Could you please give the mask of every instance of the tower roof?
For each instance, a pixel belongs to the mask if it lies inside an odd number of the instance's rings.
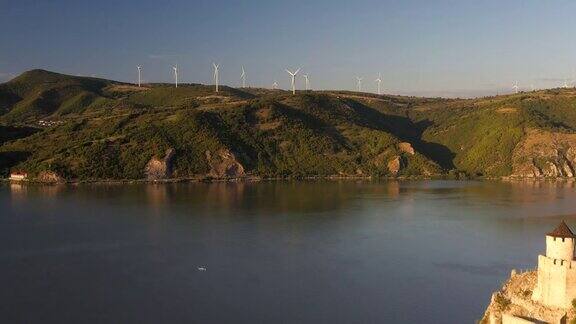
[[[562,221],[553,231],[547,234],[549,236],[564,238],[576,238],[576,237],[564,221]]]

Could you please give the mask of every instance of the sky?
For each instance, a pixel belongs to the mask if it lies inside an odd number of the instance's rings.
[[[212,62],[221,63],[220,78],[222,83],[232,86],[240,86],[241,66],[245,67],[249,86],[270,87],[276,79],[282,88],[290,88],[290,77],[284,70],[300,68],[309,75],[312,89],[356,89],[356,76],[363,77],[363,91],[375,92],[378,73],[382,74],[382,87],[386,93],[432,96],[469,97],[512,91],[513,82],[517,82],[522,89],[557,87],[576,77],[576,0],[479,0],[475,1],[357,0],[264,0],[241,1],[227,0],[141,0],[137,1],[31,0],[0,0],[0,82],[6,81],[27,70],[40,68],[68,74],[94,76],[128,82],[137,81],[137,64],[143,67],[142,77],[147,82],[172,82],[171,65],[178,63],[180,82],[212,83]],[[298,88],[304,87],[303,78],[298,78]]]

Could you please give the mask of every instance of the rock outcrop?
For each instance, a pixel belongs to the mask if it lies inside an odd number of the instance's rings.
[[[552,178],[563,177],[572,178],[576,176],[576,134],[571,134],[532,129],[527,132],[525,139],[514,148],[512,159],[512,166],[513,168],[512,177],[526,178]]]
[[[398,144],[398,149],[402,152],[410,155],[414,155],[415,153],[415,151],[411,144],[407,142],[402,142]]]
[[[166,152],[164,158],[152,157],[146,166],[145,171],[147,180],[160,180],[170,178],[172,174],[172,163],[175,153],[175,149],[169,148]]]
[[[402,157],[397,155],[398,156],[394,156],[387,164],[388,170],[392,175],[397,175],[403,167],[404,165]]]
[[[65,182],[65,179],[55,172],[53,171],[42,171],[37,175],[36,179],[38,182],[47,183],[61,183]]]
[[[210,167],[209,175],[213,177],[220,178],[236,178],[245,176],[245,171],[243,165],[239,163],[236,157],[232,152],[227,149],[220,149],[214,153],[207,151],[205,153],[207,162]]]
[[[513,270],[510,278],[501,289],[493,294],[490,302],[480,323],[485,324],[493,324],[532,323],[568,323],[568,320],[574,319],[576,314],[574,308],[569,309],[553,308],[544,306],[532,300],[531,296],[536,285],[537,277],[537,271],[531,271],[519,273]]]

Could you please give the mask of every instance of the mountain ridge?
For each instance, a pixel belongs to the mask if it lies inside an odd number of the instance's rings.
[[[282,90],[222,87],[217,94],[211,86],[185,83],[177,88],[167,84],[146,84],[141,87],[116,81],[66,75],[43,70],[31,70],[0,86],[0,133],[16,129],[0,143],[0,170],[5,176],[11,170],[25,170],[33,176],[44,171],[54,172],[68,180],[129,180],[146,178],[146,167],[152,159],[161,159],[169,149],[174,151],[168,178],[219,177],[324,177],[337,176],[386,177],[409,176],[424,177],[445,176],[492,177],[510,176],[538,178],[551,177],[574,177],[576,161],[560,161],[571,155],[542,153],[540,147],[549,145],[545,150],[569,150],[571,139],[560,143],[561,148],[547,142],[546,137],[557,138],[576,132],[576,91],[572,89],[556,89],[476,99],[419,98],[340,91],[298,91],[296,95]],[[539,144],[525,148],[526,137],[540,129]],[[548,163],[571,172],[552,172]],[[537,159],[530,174],[525,165],[533,159]],[[522,147],[528,153],[519,153]]]

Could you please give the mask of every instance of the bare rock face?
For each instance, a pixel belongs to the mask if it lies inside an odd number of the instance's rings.
[[[567,161],[563,161],[561,166],[562,174],[563,174],[567,177],[571,177],[570,178],[574,177],[574,172],[573,168]]]
[[[527,131],[525,139],[518,144],[513,151],[512,162],[513,169],[512,176],[524,178],[552,178],[565,177],[572,178],[576,176],[576,134],[571,134],[532,129]]]
[[[407,142],[402,142],[398,144],[398,148],[401,152],[406,153],[410,155],[414,155],[415,153],[415,151],[411,144]]]
[[[548,161],[547,161],[542,169],[542,172],[545,177],[558,177],[563,175],[561,171],[555,163]]]
[[[45,183],[61,183],[65,182],[64,178],[59,175],[55,172],[51,171],[43,171],[39,173],[37,177],[37,181]]]
[[[220,178],[234,178],[241,177],[245,175],[245,171],[243,166],[237,160],[236,156],[231,152],[227,149],[220,149],[213,154],[209,151],[206,151],[205,153],[207,161],[210,167],[209,175],[213,177]]]
[[[483,317],[479,322],[483,324],[502,323],[567,323],[576,317],[576,310],[573,308],[567,309],[548,307],[532,300],[532,293],[535,288],[537,280],[537,271],[522,272],[512,271],[511,276],[504,284],[502,288],[494,293],[486,310]]]
[[[174,157],[175,153],[174,149],[170,148],[166,151],[164,158],[152,157],[146,166],[145,171],[146,176],[147,180],[158,180],[170,178],[172,174],[172,161]]]
[[[397,175],[399,171],[403,168],[404,164],[402,158],[399,156],[394,156],[388,163],[387,165],[388,169],[389,172],[394,175]]]

